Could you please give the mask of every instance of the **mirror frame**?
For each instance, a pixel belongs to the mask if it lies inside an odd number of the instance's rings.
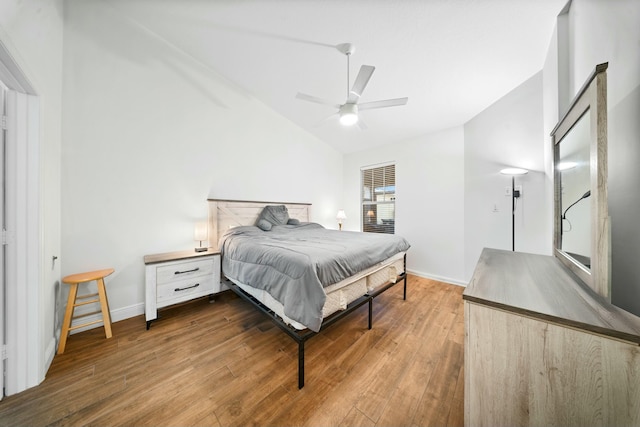
[[[553,160],[554,198],[554,255],[583,281],[596,292],[610,301],[611,276],[610,227],[608,211],[607,166],[607,82],[606,71],[609,63],[598,64],[572,102],[567,112],[551,132]],[[561,249],[562,206],[560,172],[557,168],[559,161],[559,145],[563,139],[588,110],[590,113],[590,190],[591,234],[590,238],[591,252],[590,269]]]

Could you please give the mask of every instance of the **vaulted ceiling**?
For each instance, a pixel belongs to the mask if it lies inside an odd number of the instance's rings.
[[[347,153],[413,138],[443,129],[461,125],[542,69],[557,17],[567,0],[208,0],[109,0],[120,12],[190,56],[207,65],[277,112],[342,152]],[[350,59],[350,79],[348,86],[352,86],[361,65],[372,65],[376,68],[360,99],[361,103],[392,98],[409,97],[407,105],[362,111],[358,114],[367,127],[345,127],[339,124],[333,107],[296,99],[299,92],[343,105],[347,97],[347,58],[335,46],[351,42],[356,48]]]

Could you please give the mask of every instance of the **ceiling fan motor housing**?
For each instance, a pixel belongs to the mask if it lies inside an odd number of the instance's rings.
[[[343,43],[336,46],[337,50],[342,53],[346,55],[350,55],[354,53],[355,51],[355,47],[353,44],[349,43]]]

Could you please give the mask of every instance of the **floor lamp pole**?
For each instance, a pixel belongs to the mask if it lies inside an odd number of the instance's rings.
[[[515,218],[516,198],[521,197],[521,189],[516,192],[515,183],[515,175],[522,175],[528,173],[527,169],[517,168],[505,168],[500,171],[500,174],[511,175],[512,181],[511,193],[512,203],[512,251],[516,252],[515,251]],[[508,186],[507,189],[508,192]]]
[[[516,176],[512,175],[512,189],[511,193],[512,199],[512,251],[515,251],[515,177]]]

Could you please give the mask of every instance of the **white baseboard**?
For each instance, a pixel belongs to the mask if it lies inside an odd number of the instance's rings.
[[[57,351],[57,342],[56,337],[51,337],[45,351],[45,375],[48,370],[50,366]],[[45,379],[43,377],[40,381],[40,382]]]
[[[116,322],[140,315],[144,313],[144,303],[140,303],[133,305],[113,310],[110,311],[112,323]],[[69,334],[73,334],[99,327],[103,327],[103,323],[97,323],[73,330]],[[83,317],[78,323],[85,323],[103,318],[101,314],[95,314],[93,315]]]
[[[466,287],[468,283],[459,280],[441,276],[426,273],[413,270],[407,269],[407,273],[421,277],[425,278],[439,281],[460,286]]]

